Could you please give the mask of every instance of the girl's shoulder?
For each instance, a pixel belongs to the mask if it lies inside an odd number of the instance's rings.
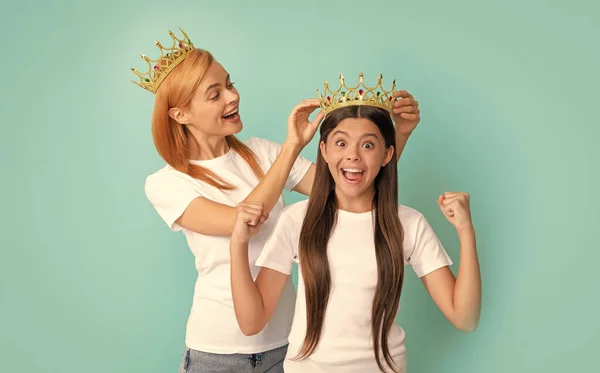
[[[425,219],[424,214],[414,208],[399,203],[398,207],[398,211],[399,217],[403,227],[408,228],[408,227],[417,226],[419,222]]]
[[[419,211],[409,206],[401,204],[399,204],[398,207],[398,212],[400,217],[411,218],[419,218],[424,215]]]
[[[282,217],[291,221],[294,222],[302,221],[305,217],[308,204],[308,199],[307,199],[285,206],[282,210],[280,214],[280,218]]]

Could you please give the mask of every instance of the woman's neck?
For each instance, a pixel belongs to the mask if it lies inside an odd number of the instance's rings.
[[[225,137],[221,136],[209,137],[198,135],[192,132],[188,138],[189,158],[193,160],[208,160],[220,157],[227,153],[230,149]]]

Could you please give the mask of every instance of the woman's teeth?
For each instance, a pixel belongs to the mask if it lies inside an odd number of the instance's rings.
[[[237,109],[225,115],[223,115],[223,118],[231,117],[232,116],[236,114],[237,114],[237,113],[239,109]]]

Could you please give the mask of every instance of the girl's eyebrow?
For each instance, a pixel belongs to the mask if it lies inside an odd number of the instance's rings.
[[[336,130],[332,135],[340,134],[344,135],[348,137],[350,137],[350,136],[347,132],[340,130]],[[373,133],[367,133],[360,137],[362,138],[371,136],[376,138],[378,139],[377,135]]]

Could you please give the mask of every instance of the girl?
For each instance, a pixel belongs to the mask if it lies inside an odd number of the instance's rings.
[[[251,273],[258,274],[258,268],[254,263],[284,204],[281,193],[284,188],[309,195],[314,179],[315,165],[298,154],[311,139],[324,115],[318,113],[313,123],[308,120],[309,116],[319,105],[318,100],[306,100],[295,107],[289,117],[287,138],[283,146],[256,137],[242,143],[234,136],[243,129],[239,111],[240,97],[224,67],[207,51],[195,48],[187,35],[182,31],[182,39],[169,32],[174,44],[168,48],[157,42],[161,55],[156,61],[142,56],[148,62],[149,72],[141,73],[132,69],[140,79],[136,84],[156,95],[152,120],[152,131],[156,150],[168,164],[146,178],[145,191],[148,199],[171,230],[184,232],[194,257],[198,275],[186,331],[185,349],[180,371],[189,373],[202,372],[281,372],[294,308],[295,292],[290,280],[282,289],[278,307],[273,309],[270,322],[261,332],[251,336],[242,335],[236,322],[231,295],[230,278],[229,237],[233,229],[237,204],[252,200],[261,208],[263,222],[268,214],[272,217],[264,224],[262,234],[257,236],[250,245],[248,255]],[[397,92],[406,98],[397,101],[396,123],[402,130],[398,141],[404,144],[419,121],[419,114],[416,102],[407,92]]]
[[[281,213],[275,228],[256,263],[261,268],[255,281],[248,265],[248,243],[254,243],[250,238],[260,230],[262,209],[259,204],[249,202],[238,205],[236,222],[231,240],[231,279],[235,314],[242,332],[247,335],[253,335],[261,331],[282,299],[281,295],[295,262],[299,264],[299,284],[295,312],[284,369],[286,373],[305,372],[406,372],[404,330],[395,322],[404,275],[403,264],[410,264],[443,314],[460,330],[473,331],[478,324],[481,295],[479,270],[475,244],[475,235],[469,211],[469,196],[465,193],[446,193],[437,200],[446,218],[455,226],[460,242],[461,259],[457,280],[450,270],[451,261],[430,225],[420,212],[397,203],[397,177],[394,128],[388,112],[381,108],[363,104],[338,108],[327,115],[321,126],[315,185],[309,199],[286,207]]]

